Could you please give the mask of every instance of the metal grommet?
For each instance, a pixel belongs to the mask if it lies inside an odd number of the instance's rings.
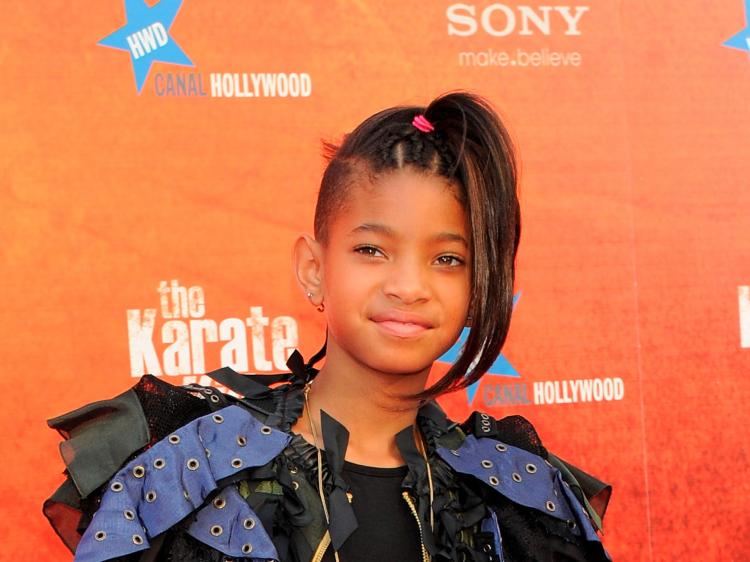
[[[549,500],[548,500],[545,505],[546,509],[551,512],[554,512],[556,509],[555,503]]]
[[[497,443],[495,447],[498,452],[507,452],[508,449],[506,445],[501,443]]]
[[[489,415],[488,415],[484,413],[480,413],[480,416],[482,420],[489,420]]]
[[[213,506],[217,509],[223,509],[226,505],[226,500],[222,497],[216,497],[213,502]]]
[[[168,441],[172,444],[178,444],[180,441],[180,436],[175,434],[169,436]]]
[[[218,424],[219,424],[223,423],[224,419],[220,414],[214,414],[212,417],[213,421]]]
[[[529,464],[526,464],[525,468],[528,473],[533,474],[537,472],[537,466],[531,463],[527,463]]]
[[[123,485],[120,481],[115,481],[110,485],[110,489],[114,492],[119,492],[123,490]]]
[[[270,435],[272,433],[272,429],[268,426],[262,426],[260,430],[262,434],[266,435]]]
[[[220,536],[223,532],[223,528],[219,525],[213,525],[210,529],[211,536],[212,535],[216,537]]]
[[[100,541],[100,542],[105,540],[106,538],[106,533],[103,531],[97,531],[94,536],[95,540]]]
[[[489,483],[494,486],[496,486],[500,483],[499,482],[498,478],[494,476],[490,476],[489,479]]]
[[[157,495],[155,491],[152,490],[147,492],[145,496],[145,500],[150,503],[153,503],[156,499]]]
[[[512,474],[512,478],[514,481],[518,483],[522,482],[522,478],[520,474],[516,472],[515,472],[513,473]]]
[[[482,546],[482,550],[483,552],[488,554],[492,552],[493,548],[491,544],[490,543],[486,543]]]
[[[242,436],[238,436],[236,442],[237,440],[237,444],[241,447],[243,447],[247,444],[247,440],[246,437]]]
[[[197,459],[191,458],[187,461],[186,465],[189,470],[194,471],[198,469],[199,467],[199,462]]]
[[[213,392],[214,391],[210,388],[206,388],[202,390],[205,395],[211,395]]]
[[[455,456],[459,457],[460,455],[459,451],[457,450],[450,450],[450,453]]]
[[[243,554],[247,554],[251,553],[253,548],[251,543],[246,543],[244,545],[243,543],[242,550]]]
[[[295,466],[293,465],[289,468],[290,474],[297,474],[298,472],[298,468]]]
[[[126,520],[131,521],[135,519],[135,513],[131,510],[128,509],[124,510],[123,515]]]
[[[239,458],[234,458],[231,462],[232,467],[235,468],[241,468],[243,464],[243,461]]]
[[[248,518],[244,519],[243,524],[244,528],[249,530],[250,529],[254,528],[255,524],[255,520],[251,518]]]
[[[569,528],[572,530],[576,529],[577,525],[575,521],[571,520],[567,520],[566,522]]]
[[[297,490],[299,487],[299,483],[296,481],[292,481],[292,486],[294,490]]]
[[[162,458],[158,458],[154,460],[153,464],[154,468],[159,469],[159,470],[164,468],[166,464],[165,460]]]
[[[136,545],[142,545],[144,541],[143,542],[143,538],[140,535],[136,534],[135,533],[132,537],[132,542]]]
[[[493,463],[489,460],[485,459],[484,458],[481,462],[482,467],[486,469],[492,468],[493,467]]]
[[[210,396],[210,400],[214,403],[218,403],[220,400],[218,396],[213,394]]]
[[[489,427],[490,425],[490,423],[488,419],[482,419],[481,421],[481,425],[485,427]]]
[[[132,469],[132,473],[135,478],[143,478],[145,475],[145,468],[141,465],[137,465]]]

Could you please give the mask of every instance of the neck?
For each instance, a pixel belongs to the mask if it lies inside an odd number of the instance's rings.
[[[423,390],[429,373],[429,367],[417,373],[403,373],[393,374],[376,371],[355,361],[329,340],[326,362],[311,387],[308,396],[309,406],[291,429],[319,447],[323,447],[320,422],[320,409],[324,410],[347,428],[350,435],[345,459],[354,463],[370,466],[400,466],[405,463],[396,446],[395,435],[401,430],[415,423],[419,403],[414,400],[403,400],[402,396],[415,394]],[[317,444],[310,429],[311,421],[317,435]]]

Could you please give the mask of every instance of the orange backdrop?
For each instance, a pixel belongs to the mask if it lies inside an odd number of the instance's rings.
[[[603,539],[616,560],[744,560],[750,545],[746,437],[750,391],[750,189],[750,110],[750,25],[743,1],[623,2],[366,1],[329,3],[274,2],[104,0],[81,5],[58,1],[6,5],[1,22],[0,255],[2,266],[1,340],[4,389],[0,522],[4,538],[1,560],[70,560],[41,514],[40,504],[62,480],[56,437],[43,420],[93,400],[121,393],[144,371],[156,371],[178,385],[226,363],[250,372],[280,371],[289,348],[297,344],[307,357],[321,345],[324,327],[291,278],[290,247],[297,233],[311,230],[313,204],[322,168],[319,139],[336,139],[374,111],[400,103],[423,104],[448,89],[469,89],[488,97],[504,117],[521,150],[523,225],[515,314],[503,358],[478,387],[441,400],[451,415],[461,419],[473,408],[501,416],[519,412],[534,423],[550,449],[615,485]]]

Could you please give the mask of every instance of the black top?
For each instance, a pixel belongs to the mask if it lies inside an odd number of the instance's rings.
[[[422,561],[419,529],[415,518],[402,494],[401,484],[408,471],[407,466],[392,468],[369,467],[344,461],[342,475],[350,487],[352,495],[352,505],[358,524],[357,528],[344,544],[339,553],[340,562],[378,562],[389,561],[418,562]],[[334,562],[333,548],[329,547],[323,559],[324,562]]]

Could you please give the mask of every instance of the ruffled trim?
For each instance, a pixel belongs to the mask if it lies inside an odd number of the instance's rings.
[[[483,483],[486,487],[501,495],[512,502],[530,508],[567,523],[569,529],[572,534],[583,537],[586,541],[600,543],[600,540],[585,510],[563,478],[560,471],[542,458],[523,449],[489,438],[477,438],[469,434],[458,449],[437,448],[437,454],[457,472],[472,476]]]
[[[48,420],[48,426],[56,430],[66,439],[60,445],[60,453],[66,465],[67,470],[81,497],[86,497],[107,481],[114,472],[119,469],[131,454],[147,445],[149,441],[149,429],[136,392],[131,389],[114,398],[95,402],[58,417]]]
[[[262,466],[274,459],[288,445],[289,435],[262,424],[240,406],[230,406],[212,414],[203,416],[182,427],[131,461],[111,479],[100,505],[76,550],[75,562],[98,562],[144,550],[150,547],[149,540],[165,531],[202,506],[208,495],[218,488],[217,482],[245,469]],[[189,531],[192,536],[227,555],[238,557],[251,555],[258,558],[277,559],[277,553],[269,537],[246,502],[228,488],[218,496],[224,499],[224,506],[217,508],[215,501],[201,509]]]

